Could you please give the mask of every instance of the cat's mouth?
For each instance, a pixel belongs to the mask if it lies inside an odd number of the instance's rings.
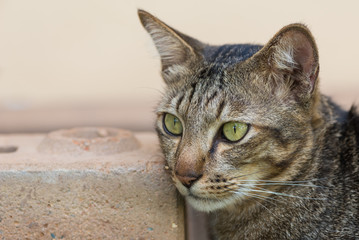
[[[175,184],[178,190],[186,199],[191,206],[200,211],[211,212],[220,209],[226,208],[239,201],[238,194],[234,194],[229,191],[223,191],[223,188],[218,186],[217,187],[213,186],[205,186],[199,182],[195,184],[189,188],[186,187],[182,184],[178,180],[174,179]],[[208,189],[213,190],[208,192]],[[215,191],[216,188],[219,191]]]

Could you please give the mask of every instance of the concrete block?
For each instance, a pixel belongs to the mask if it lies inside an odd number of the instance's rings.
[[[164,161],[158,147],[157,138],[154,133],[132,133],[124,130],[104,128],[78,128],[74,129],[57,131],[46,135],[39,134],[25,135],[0,135],[0,239],[167,239],[184,239],[184,214],[183,201],[179,198],[168,173],[166,173]]]

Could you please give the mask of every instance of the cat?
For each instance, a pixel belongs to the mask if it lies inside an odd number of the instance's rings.
[[[170,27],[144,10],[138,10],[140,21],[152,38],[161,58],[163,79],[167,85],[158,107],[156,127],[161,147],[177,189],[196,210],[210,212],[209,232],[213,239],[359,239],[359,117],[354,107],[347,113],[319,92],[318,82],[319,66],[318,49],[312,34],[304,24],[292,24],[284,27],[265,45],[243,44],[215,46],[205,44]]]

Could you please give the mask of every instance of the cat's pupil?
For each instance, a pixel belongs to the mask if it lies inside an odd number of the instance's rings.
[[[233,125],[233,129],[235,134],[236,134],[236,125]]]
[[[174,118],[174,126],[176,126],[176,124],[178,121],[178,119],[176,118]]]

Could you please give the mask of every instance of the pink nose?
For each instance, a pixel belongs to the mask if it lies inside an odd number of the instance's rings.
[[[190,188],[193,184],[195,182],[199,179],[202,175],[189,174],[184,176],[178,175],[176,172],[176,176],[177,178],[185,187]]]

